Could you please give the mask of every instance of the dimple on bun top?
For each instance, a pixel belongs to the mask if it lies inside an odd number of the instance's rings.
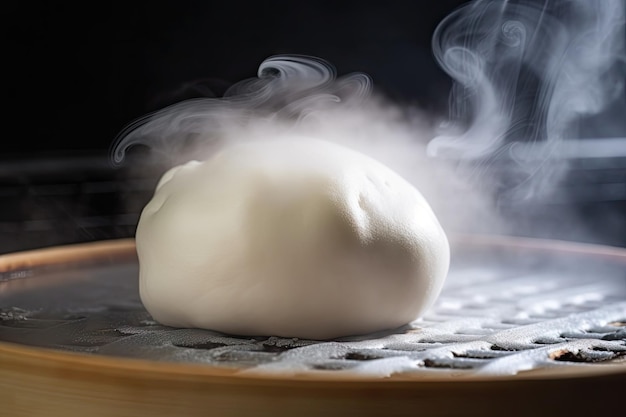
[[[193,161],[170,170],[163,175],[152,198],[141,214],[136,237],[140,268],[140,291],[142,302],[156,321],[168,326],[204,328],[239,335],[257,335],[323,339],[367,333],[398,327],[416,319],[432,305],[441,289],[449,267],[449,245],[445,234],[428,203],[414,187],[386,166],[367,156],[345,147],[321,140],[294,138],[290,140],[258,141],[228,146],[204,162]]]

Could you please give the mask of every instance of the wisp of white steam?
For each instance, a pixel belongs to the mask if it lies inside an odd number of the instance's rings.
[[[518,170],[540,183],[547,178],[550,170],[562,166],[557,163],[546,164],[548,157],[558,159],[563,140],[577,137],[577,122],[583,117],[599,113],[623,95],[626,78],[625,0],[476,0],[458,9],[443,20],[434,33],[432,44],[434,55],[441,66],[455,81],[450,96],[450,117],[440,134],[429,143],[428,151],[431,156],[469,160],[484,159],[505,153],[518,163]],[[540,157],[530,161],[513,143],[541,144]]]

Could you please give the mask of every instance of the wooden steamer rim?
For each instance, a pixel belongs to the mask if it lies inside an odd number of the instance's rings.
[[[346,373],[319,372],[293,375],[289,374],[236,373],[233,369],[204,365],[184,364],[81,354],[19,345],[0,341],[0,416],[206,416],[210,415],[229,416],[252,415],[256,416],[383,415],[482,415],[582,415],[607,413],[619,409],[619,400],[626,382],[626,367],[622,364],[564,368],[557,371],[534,371],[511,376],[395,376],[383,379]],[[48,248],[0,256],[0,275],[31,268],[55,267],[136,261],[135,247],[132,238]],[[579,256],[586,256],[626,265],[626,249],[585,244],[499,236],[461,236],[453,240],[452,245],[473,245],[487,247],[503,247],[514,250],[551,252]]]

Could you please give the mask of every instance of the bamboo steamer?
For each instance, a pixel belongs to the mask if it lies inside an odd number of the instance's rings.
[[[159,362],[74,353],[0,342],[0,416],[134,416],[138,417],[183,416],[385,416],[408,415],[438,416],[565,415],[597,415],[618,410],[626,380],[626,364],[620,364],[533,371],[514,376],[498,377],[456,376],[452,375],[420,377],[398,375],[386,379],[347,374],[315,373],[297,375],[238,373],[231,369],[205,365]],[[65,246],[0,256],[0,272],[4,277],[29,268],[68,267],[109,262],[129,262],[135,258],[134,243],[131,239]],[[616,249],[595,254],[626,263],[626,250]]]

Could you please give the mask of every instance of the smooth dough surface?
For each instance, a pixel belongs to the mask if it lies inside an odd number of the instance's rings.
[[[227,147],[205,162],[192,161],[172,169],[163,175],[152,199],[142,211],[136,236],[140,268],[140,293],[143,304],[156,321],[169,326],[205,328],[232,334],[326,339],[391,329],[413,321],[431,306],[439,294],[449,267],[449,245],[445,234],[426,200],[413,186],[387,167],[365,155],[333,143],[310,139],[296,139],[244,143]]]

